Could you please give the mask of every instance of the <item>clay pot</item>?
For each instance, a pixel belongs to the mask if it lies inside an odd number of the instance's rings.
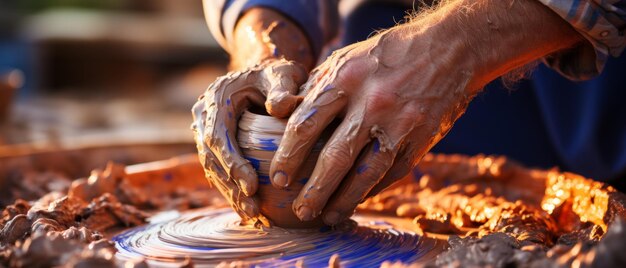
[[[277,189],[271,184],[269,170],[270,164],[281,140],[287,123],[287,119],[280,119],[247,111],[240,117],[238,132],[238,143],[244,156],[253,166],[257,171],[259,182],[256,195],[259,201],[261,213],[272,221],[274,225],[287,228],[308,228],[322,226],[323,222],[318,218],[305,222],[300,221],[294,213],[291,205],[307,181],[313,170],[319,153],[323,147],[323,142],[318,142],[296,176],[296,180],[286,189]]]

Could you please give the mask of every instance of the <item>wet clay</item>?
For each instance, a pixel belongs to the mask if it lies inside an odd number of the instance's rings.
[[[327,227],[307,229],[286,229],[275,227],[258,229],[253,226],[239,224],[241,220],[231,209],[213,210],[204,209],[175,215],[173,219],[133,229],[114,238],[119,251],[117,257],[122,260],[128,260],[140,256],[145,257],[148,263],[157,267],[168,265],[176,266],[188,256],[196,267],[209,267],[224,263],[237,263],[241,267],[293,267],[298,263],[304,267],[324,267],[332,263],[336,267],[376,267],[386,260],[412,262],[422,259],[434,259],[435,255],[443,249],[444,243],[438,240],[421,237],[413,233],[396,229],[393,224],[374,217],[355,217],[356,222],[351,220],[342,223],[334,228]]]
[[[0,267],[49,266],[112,266],[117,258],[117,264],[129,267],[145,267],[146,263],[188,267],[192,265],[203,266],[244,267],[255,262],[262,267],[285,263],[289,266],[349,266],[353,263],[362,263],[366,266],[407,267],[406,262],[425,261],[412,267],[435,266],[549,267],[624,267],[626,263],[623,252],[626,245],[626,196],[607,185],[575,174],[553,170],[528,169],[504,157],[490,156],[435,155],[429,154],[421,162],[416,173],[368,200],[360,206],[352,219],[333,228],[327,227],[303,229],[270,228],[242,225],[238,215],[226,208],[228,202],[206,203],[209,208],[177,214],[165,220],[153,216],[149,225],[138,227],[116,238],[117,249],[113,248],[107,233],[113,230],[141,224],[148,214],[131,203],[144,199],[128,199],[128,193],[151,193],[150,184],[139,184],[129,181],[130,175],[111,165],[73,186],[69,196],[64,192],[49,193],[37,200],[16,200],[4,209],[0,223]],[[167,209],[172,196],[194,200],[202,195],[183,195],[183,191],[192,193],[194,188],[177,189],[178,177],[166,176],[173,187],[161,189],[164,195],[148,196],[148,200],[168,197],[160,201],[150,201],[157,211]],[[442,240],[430,240],[430,236],[448,240],[449,248],[435,258]],[[78,190],[82,186],[97,197],[84,201]],[[204,195],[220,195],[215,189],[200,188]],[[158,177],[148,177],[155,184]],[[103,189],[115,189],[111,194]],[[417,242],[417,253],[412,251]],[[114,181],[114,187],[105,186]],[[118,258],[112,257],[118,249]]]
[[[0,267],[115,267],[119,265],[130,267],[146,267],[142,259],[135,259],[124,263],[116,262],[114,255],[116,250],[112,241],[107,238],[108,232],[144,224],[149,214],[146,209],[162,210],[175,208],[180,209],[211,205],[222,207],[228,206],[224,199],[215,200],[209,197],[219,197],[219,192],[204,188],[204,184],[196,184],[191,187],[181,188],[177,187],[189,182],[177,175],[186,173],[171,169],[166,169],[164,184],[157,182],[155,176],[146,177],[151,180],[151,184],[142,184],[129,179],[140,180],[146,175],[136,171],[147,169],[137,165],[129,167],[132,174],[126,174],[126,166],[109,163],[104,170],[94,170],[89,178],[75,180],[68,189],[70,179],[51,176],[46,171],[42,174],[32,173],[32,178],[38,178],[45,185],[55,185],[63,190],[56,192],[50,192],[37,199],[31,199],[35,193],[26,191],[24,197],[32,201],[18,199],[4,208],[0,222]],[[13,188],[4,189],[18,193],[25,187],[15,182]],[[203,176],[199,176],[199,182],[205,183]],[[154,189],[155,185],[159,185],[165,189]],[[154,171],[152,175],[164,175]],[[197,165],[197,159],[193,158],[193,163]],[[48,178],[47,182],[40,178]]]
[[[280,119],[247,111],[242,114],[239,124],[238,142],[244,156],[256,169],[259,179],[258,189],[256,195],[259,201],[261,213],[271,221],[273,225],[288,228],[303,228],[318,227],[324,225],[319,218],[309,221],[303,222],[293,213],[292,204],[308,180],[314,168],[318,156],[323,145],[323,141],[318,141],[318,143],[306,159],[299,171],[295,176],[296,180],[286,188],[278,189],[271,184],[269,174],[270,164],[281,140],[288,120]]]
[[[414,231],[429,236],[449,235],[450,249],[440,256],[432,266],[454,266],[461,263],[465,266],[520,267],[568,267],[576,263],[586,267],[618,267],[626,264],[626,258],[617,253],[626,247],[623,228],[626,215],[626,195],[605,184],[575,174],[553,170],[528,169],[504,157],[485,156],[431,155],[424,158],[418,169],[425,174],[403,180],[399,185],[368,200],[360,206],[360,211],[376,211],[404,217],[414,217]]]
[[[88,203],[80,199],[53,192],[32,203],[20,200],[9,206],[3,211],[3,218],[0,224],[0,265],[4,263],[10,267],[41,267],[62,266],[73,267],[83,265],[87,267],[99,266],[104,267],[112,267],[114,263],[113,256],[115,252],[114,244],[102,236],[105,230],[115,227],[128,227],[143,224],[147,214],[131,206],[121,204],[114,196],[107,194],[101,196]]]

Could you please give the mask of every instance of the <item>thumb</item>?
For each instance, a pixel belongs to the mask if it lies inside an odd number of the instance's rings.
[[[269,114],[275,117],[282,118],[288,117],[302,101],[304,97],[302,96],[298,96],[299,87],[306,81],[307,74],[304,68],[300,65],[291,61],[282,60],[279,64],[266,69],[265,77],[270,86],[265,104],[266,109]]]

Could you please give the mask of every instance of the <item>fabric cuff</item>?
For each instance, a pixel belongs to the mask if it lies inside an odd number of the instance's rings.
[[[555,53],[544,58],[544,62],[568,78],[574,80],[583,80],[592,78],[601,73],[609,54],[616,57],[621,54],[626,46],[626,36],[624,32],[626,24],[626,10],[620,5],[624,5],[624,1],[608,0],[598,4],[597,1],[583,0],[574,1],[568,0],[538,0],[564,19],[587,40],[573,48]]]

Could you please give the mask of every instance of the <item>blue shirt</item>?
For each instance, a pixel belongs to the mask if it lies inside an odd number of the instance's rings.
[[[626,102],[626,69],[626,57],[619,56],[626,45],[626,0],[538,0],[566,20],[588,40],[574,48],[547,56],[543,61],[553,69],[542,66],[534,71],[530,79],[520,82],[511,89],[503,87],[500,81],[493,81],[470,105],[466,113],[457,122],[450,132],[432,151],[437,152],[473,154],[481,153],[506,155],[527,165],[545,168],[555,166],[601,180],[608,180],[626,176]],[[339,32],[340,46],[364,40],[375,30],[390,27],[403,18],[408,7],[402,0],[388,1],[344,1],[340,15],[337,1],[327,0],[245,0],[225,1],[205,0],[205,13],[212,33],[224,48],[230,39],[236,22],[241,13],[252,7],[261,6],[277,10],[299,24],[308,36],[316,52],[320,52]],[[337,31],[340,20],[344,31]],[[585,82],[573,82],[573,80],[586,80]]]

